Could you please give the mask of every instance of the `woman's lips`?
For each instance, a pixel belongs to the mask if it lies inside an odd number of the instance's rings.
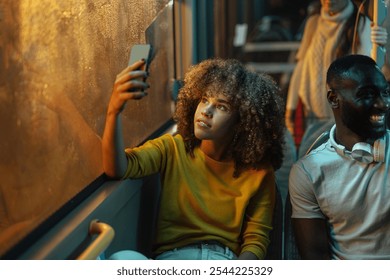
[[[199,126],[206,128],[210,128],[211,126],[210,124],[205,121],[201,119],[198,119],[197,122]]]

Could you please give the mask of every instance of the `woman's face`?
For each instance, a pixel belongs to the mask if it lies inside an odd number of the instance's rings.
[[[238,112],[233,108],[228,99],[222,94],[216,94],[218,95],[206,96],[208,95],[203,96],[196,110],[194,120],[194,132],[196,137],[201,140],[212,140],[218,142],[228,142],[232,139],[234,132],[234,127],[237,123],[238,119]]]
[[[321,5],[325,12],[331,15],[337,14],[345,8],[350,0],[321,0]]]

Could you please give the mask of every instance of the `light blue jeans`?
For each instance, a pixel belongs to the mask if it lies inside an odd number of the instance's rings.
[[[198,243],[192,244],[164,252],[155,257],[156,260],[234,260],[238,258],[228,247],[223,245],[216,242],[200,242]],[[138,252],[129,250],[124,250],[115,253],[108,259],[113,260],[144,260],[148,258]]]

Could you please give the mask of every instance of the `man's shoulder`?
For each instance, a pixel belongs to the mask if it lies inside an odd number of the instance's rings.
[[[299,159],[297,160],[296,164],[305,165],[309,165],[307,164],[314,165],[320,165],[326,161],[323,161],[327,159],[336,155],[338,154],[330,147],[330,143],[328,139],[327,141],[323,143]]]
[[[321,178],[326,174],[332,174],[335,170],[335,166],[343,166],[346,162],[347,158],[341,157],[338,154],[331,146],[329,140],[322,144],[313,150],[309,153],[297,160],[293,165],[290,174],[293,176],[305,176],[309,177],[311,181],[314,181]]]

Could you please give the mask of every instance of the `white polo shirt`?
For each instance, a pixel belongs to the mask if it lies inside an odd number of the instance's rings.
[[[390,154],[390,133],[388,130],[386,134],[385,162],[377,163],[363,163],[351,158],[349,153],[338,153],[335,148],[331,139],[294,164],[289,177],[289,189],[293,211],[292,218],[315,218],[326,219],[330,230],[332,257],[336,259],[390,259],[390,172],[389,168]]]

